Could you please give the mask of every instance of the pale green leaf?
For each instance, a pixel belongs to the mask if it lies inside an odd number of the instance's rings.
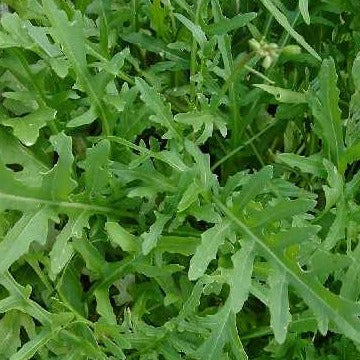
[[[251,13],[238,14],[232,18],[230,19],[225,18],[213,24],[207,26],[206,28],[206,32],[210,35],[224,35],[231,31],[238,29],[238,28],[246,26],[249,22],[256,18],[257,14],[253,12],[249,12]]]
[[[51,275],[55,276],[60,273],[71,258],[73,254],[73,250],[72,245],[68,242],[73,238],[77,238],[81,237],[83,228],[88,227],[88,220],[91,214],[92,213],[88,211],[85,210],[77,212],[76,214],[71,214],[67,223],[56,238],[55,242],[49,254],[50,258],[50,263]]]
[[[183,113],[175,115],[174,120],[181,123],[189,125],[193,127],[195,133],[202,131],[196,141],[196,144],[203,144],[212,136],[214,127],[220,130],[221,136],[226,137],[227,133],[227,129],[225,121],[219,116],[210,113],[204,112],[190,112],[188,113]]]
[[[310,17],[308,8],[309,4],[309,0],[299,0],[299,8],[302,16],[304,20],[307,25],[310,25]]]
[[[285,89],[278,87],[269,85],[261,84],[254,84],[254,86],[263,90],[270,94],[274,95],[274,96],[279,102],[284,103],[297,104],[306,103],[307,101],[306,97],[304,94],[287,89]]]
[[[49,61],[50,64],[55,73],[61,78],[63,79],[68,75],[69,69],[69,65],[68,61],[64,58],[60,57],[61,58],[50,58]]]
[[[211,172],[210,165],[210,155],[203,153],[197,145],[190,141],[186,139],[185,142],[185,148],[190,155],[194,158],[196,165],[194,166],[196,170],[201,181],[201,185],[206,189],[210,189],[215,184],[216,180],[215,175]]]
[[[323,187],[325,194],[326,199],[326,203],[325,210],[329,210],[332,206],[336,204],[341,197],[343,193],[344,187],[344,182],[343,178],[339,173],[336,167],[328,160],[324,159],[323,163],[326,170],[328,174],[327,181],[329,186],[325,185]]]
[[[257,227],[264,226],[268,224],[300,214],[313,209],[316,205],[316,201],[309,199],[296,199],[294,200],[284,199],[279,201],[274,205],[269,205],[262,210],[254,214],[249,222],[252,226]]]
[[[41,108],[34,112],[23,117],[15,118],[7,118],[2,120],[1,123],[6,126],[9,126],[13,128],[14,134],[24,145],[29,146],[33,145],[38,140],[39,134],[40,129],[46,126],[48,122],[54,121],[56,113],[55,109],[47,108]]]
[[[234,204],[233,208],[235,212],[241,212],[246,206],[252,200],[263,191],[266,186],[270,181],[273,175],[273,170],[272,166],[266,166],[257,173],[251,176],[247,182],[243,186],[240,192],[234,199]]]
[[[195,254],[196,249],[200,242],[200,238],[196,237],[184,236],[172,236],[162,235],[158,241],[157,249],[160,251],[177,254],[181,254],[187,256]]]
[[[80,275],[78,271],[73,264],[68,264],[63,272],[61,277],[57,285],[57,290],[60,296],[62,301],[66,303],[67,307],[71,309],[73,313],[77,315],[77,316],[86,317],[85,305],[83,301],[83,292],[82,285],[80,281]]]
[[[34,355],[54,337],[54,333],[51,329],[47,328],[44,328],[43,330],[32,339],[25,344],[19,351],[10,357],[11,360],[27,360],[33,358]]]
[[[177,130],[175,126],[173,116],[171,111],[170,104],[164,104],[160,96],[153,87],[150,87],[144,80],[140,78],[136,78],[135,81],[136,85],[140,92],[141,98],[144,102],[156,115],[151,117],[151,121],[152,120],[159,123],[163,126],[168,129],[168,133],[166,134],[166,138],[179,138],[180,135]]]
[[[79,127],[85,125],[91,124],[92,123],[97,119],[97,115],[95,110],[94,107],[90,107],[89,109],[80,115],[69,121],[66,125],[66,126],[71,128],[74,127]]]
[[[360,244],[359,242],[354,250],[351,254],[352,262],[348,268],[342,279],[342,283],[340,293],[341,296],[345,298],[350,299],[353,301],[357,301],[360,291],[360,263],[358,259],[360,255]]]
[[[319,329],[325,334],[328,322],[330,318],[345,335],[355,341],[360,337],[360,325],[356,315],[359,311],[358,304],[347,300],[334,294],[324,287],[309,273],[303,272],[298,265],[272,248],[270,248],[265,239],[256,234],[223,204],[220,201],[216,200],[217,205],[226,215],[245,235],[254,240],[256,244],[263,252],[264,256],[282,271],[286,273],[290,282],[315,314],[318,320]]]
[[[194,181],[188,187],[184,193],[178,205],[177,210],[179,212],[185,211],[187,209],[195,202],[198,201],[198,196],[201,191],[201,189],[198,184]]]
[[[213,227],[205,231],[201,236],[201,244],[198,246],[194,255],[191,259],[190,264],[188,275],[190,280],[195,280],[202,276],[205,272],[211,260],[215,259],[218,249],[224,242],[226,237],[228,237],[230,232],[230,224],[227,222],[222,222],[224,223],[217,224]]]
[[[308,93],[308,101],[315,119],[315,129],[319,137],[322,139],[324,148],[325,156],[337,166],[339,166],[344,146],[342,127],[341,114],[338,104],[339,102],[339,91],[337,87],[337,75],[334,60],[331,58],[323,61],[318,79],[318,88]]]
[[[47,172],[49,169],[48,165],[39,159],[36,154],[24,146],[12,135],[0,126],[0,155],[1,161],[5,164],[16,164],[23,167],[22,171],[13,173],[14,179],[15,179],[31,187],[39,187],[43,173]]]
[[[230,286],[230,292],[228,300],[230,304],[229,305],[232,311],[236,314],[241,310],[244,304],[248,297],[251,284],[251,278],[253,270],[254,252],[254,242],[251,240],[245,242],[240,250],[237,251],[232,257],[233,269],[231,270],[224,271],[228,279],[228,282]]]
[[[275,338],[278,343],[283,344],[286,338],[288,325],[291,321],[291,316],[289,310],[288,283],[285,272],[275,269],[270,274],[268,281],[270,289],[269,294],[269,307],[271,318],[271,326],[274,332]]]
[[[175,17],[191,32],[193,36],[201,47],[203,48],[206,44],[207,40],[206,36],[204,32],[198,24],[195,24],[190,20],[181,14],[175,13]]]
[[[156,247],[157,243],[165,225],[170,220],[171,216],[166,214],[156,213],[156,220],[151,226],[148,232],[143,233],[141,236],[142,240],[143,240],[142,245],[142,251],[144,255],[146,255],[150,253],[150,251]]]
[[[16,46],[21,46],[26,48],[30,48],[33,46],[32,41],[27,32],[23,22],[17,13],[12,13],[8,12],[1,17],[1,24],[8,33],[12,39],[16,41]],[[6,44],[6,39],[5,42]]]
[[[72,177],[72,167],[74,159],[72,152],[72,139],[63,133],[60,133],[51,137],[50,139],[55,151],[59,154],[59,159],[57,163],[45,176],[43,186],[43,190],[50,192],[52,200],[67,200],[70,193],[74,190],[77,185],[76,181]]]
[[[117,322],[116,317],[114,313],[114,311],[110,302],[109,293],[109,289],[105,286],[101,287],[99,287],[95,290],[94,294],[96,299],[97,305],[96,309],[99,315],[102,316],[103,320],[110,324],[116,324]]]
[[[206,339],[195,353],[195,358],[200,359],[216,360],[224,358],[224,346],[228,343],[236,360],[246,360],[248,359],[237,333],[235,314],[230,309],[228,305],[226,305],[215,315],[211,315],[206,318],[206,321],[211,329],[210,336]]]
[[[355,86],[355,89],[356,87],[357,91],[360,91],[360,52],[359,52],[356,57],[353,64],[352,71],[352,75]]]
[[[47,239],[48,225],[50,218],[54,217],[54,211],[49,207],[46,206],[26,213],[22,217],[6,235],[2,242],[0,242],[0,252],[2,255],[0,259],[0,274],[4,273],[13,263],[28,252],[30,246],[34,241],[41,245],[45,245]]]
[[[0,335],[1,339],[0,348],[0,356],[4,358],[6,356],[10,356],[16,352],[18,348],[20,348],[21,344],[20,333],[20,328],[21,324],[20,322],[21,318],[21,314],[15,310],[6,312],[3,317],[0,321]]]
[[[54,44],[50,43],[50,42],[47,36],[47,32],[45,28],[44,27],[34,26],[29,22],[25,22],[25,26],[29,35],[32,39],[48,56],[53,58],[61,55],[61,51],[59,47]]]
[[[289,247],[295,245],[299,245],[303,242],[311,241],[321,228],[314,225],[315,226],[297,227],[293,227],[288,230],[279,232],[273,235],[272,235],[271,239],[277,249],[281,249],[284,250]]]
[[[284,153],[276,155],[276,162],[283,163],[293,168],[298,169],[303,172],[311,174],[322,178],[326,178],[327,172],[324,166],[322,156],[317,154],[306,157],[299,155],[291,153]]]
[[[84,88],[91,100],[93,106],[95,107],[102,122],[103,130],[106,135],[110,135],[110,129],[111,125],[109,121],[108,114],[101,97],[99,96],[103,91],[103,89],[90,73],[87,66],[86,55],[86,41],[84,31],[82,15],[79,11],[75,11],[72,21],[69,21],[65,12],[59,9],[53,0],[43,0],[43,6],[46,14],[51,24],[49,30],[51,35],[61,47],[63,52],[73,67],[77,77],[80,87]]]
[[[327,250],[333,249],[337,244],[341,240],[345,239],[345,232],[346,226],[348,222],[348,210],[346,205],[344,201],[340,201],[336,208],[335,218],[329,229],[326,237],[322,244],[322,247]]]
[[[97,199],[101,198],[103,192],[107,187],[109,183],[109,167],[110,145],[109,141],[105,139],[96,144],[94,147],[87,149],[86,158],[84,162],[85,176],[85,193],[88,198],[93,201]]]
[[[107,232],[112,243],[120,246],[122,250],[132,253],[132,252],[137,253],[140,249],[140,242],[138,238],[127,231],[120,225],[114,222],[106,222],[105,228]]]

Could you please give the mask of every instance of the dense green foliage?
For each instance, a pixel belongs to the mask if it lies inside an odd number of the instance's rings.
[[[357,0],[2,0],[0,12],[0,359],[201,359],[208,360],[231,359],[360,360],[360,190],[360,14]]]

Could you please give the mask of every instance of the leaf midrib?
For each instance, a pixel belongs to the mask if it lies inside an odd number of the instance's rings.
[[[359,330],[345,317],[343,316],[343,312],[340,308],[336,309],[320,294],[317,291],[312,284],[307,283],[299,274],[297,270],[293,268],[293,266],[282,259],[255,234],[241,221],[219,200],[215,198],[215,202],[218,207],[231,221],[245,232],[249,237],[253,239],[256,243],[269,257],[293,279],[293,282],[302,288],[306,288],[307,291],[316,301],[321,303],[323,307],[327,309],[327,314],[332,313],[331,319],[343,330],[345,330],[341,323],[337,320],[340,316],[347,326],[347,329],[351,328],[352,334],[350,335],[348,329],[346,335],[355,341],[359,340],[354,336],[354,332],[359,334]]]
[[[5,192],[0,192],[0,199],[4,199],[11,200],[24,203],[37,205],[49,205],[53,207],[57,207],[67,209],[72,209],[85,210],[94,213],[105,213],[114,214],[122,216],[132,216],[127,211],[123,211],[115,208],[92,204],[79,202],[72,202],[52,200],[33,197],[22,196],[18,195],[3,193]]]

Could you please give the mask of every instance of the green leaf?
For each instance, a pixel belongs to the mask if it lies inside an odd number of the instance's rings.
[[[359,295],[360,289],[359,284],[360,268],[360,264],[357,260],[360,253],[360,246],[358,243],[356,247],[353,252],[352,250],[351,257],[352,255],[352,261],[342,279],[342,283],[340,293],[341,296],[345,298],[350,299],[353,301],[357,301]]]
[[[3,358],[8,357],[15,353],[21,345],[20,333],[21,321],[21,313],[15,310],[11,310],[4,314],[3,318],[0,321],[0,335],[2,340],[0,346],[0,354]]]
[[[122,250],[128,252],[133,253],[131,252],[137,253],[140,249],[140,243],[139,239],[135,236],[126,231],[122,226],[117,223],[113,222],[106,222],[105,228],[110,238],[111,242],[121,247]]]
[[[119,214],[119,210],[111,207],[98,205],[87,202],[82,202],[70,201],[66,195],[71,188],[75,185],[74,181],[70,178],[66,181],[59,176],[63,173],[68,176],[71,171],[65,169],[66,161],[59,160],[59,163],[49,172],[45,176],[43,187],[31,187],[17,180],[11,171],[6,168],[0,158],[0,172],[2,181],[0,183],[0,209],[14,209],[22,211],[28,211],[44,206],[49,206],[63,212],[72,214],[75,211],[82,211],[86,210],[93,213],[114,214]],[[58,199],[60,189],[66,200]],[[72,154],[68,159],[71,160]]]
[[[0,155],[1,161],[5,164],[16,164],[22,166],[22,171],[13,173],[14,179],[30,187],[37,187],[41,182],[42,174],[47,172],[49,169],[48,165],[38,158],[37,154],[22,145],[16,138],[0,126]]]
[[[156,221],[151,226],[148,232],[142,234],[141,237],[143,241],[142,244],[142,251],[144,255],[146,255],[150,253],[150,251],[156,247],[158,240],[162,232],[164,227],[169,220],[170,220],[171,216],[169,215],[159,213],[155,213],[156,217]]]
[[[85,193],[87,198],[91,200],[98,199],[102,197],[102,192],[106,189],[109,184],[109,164],[110,148],[110,144],[108,140],[102,140],[92,148],[88,149],[86,153],[86,158],[84,162],[85,176]]]
[[[295,215],[300,214],[313,209],[316,205],[316,201],[309,199],[298,199],[292,200],[284,199],[278,201],[274,206],[270,205],[254,214],[251,218],[249,222],[253,227],[257,227],[264,226],[283,219],[291,217]]]
[[[299,0],[299,8],[302,16],[304,20],[307,25],[310,25],[310,17],[308,7],[308,0]]]
[[[198,201],[198,196],[201,191],[201,187],[194,181],[188,187],[184,193],[178,205],[177,210],[179,212],[185,211],[187,209],[195,202]]]
[[[256,244],[263,252],[265,257],[275,265],[279,267],[280,271],[284,271],[287,275],[291,283],[316,315],[320,329],[322,333],[326,332],[328,322],[330,318],[342,332],[348,337],[356,341],[360,334],[360,324],[356,315],[360,310],[356,303],[344,299],[334,294],[324,287],[313,277],[311,273],[304,273],[299,267],[298,263],[293,262],[282,254],[269,247],[264,239],[256,234],[245,224],[232,213],[227,207],[217,200],[217,205],[226,215],[245,235],[254,240]]]
[[[88,222],[91,212],[84,210],[73,214],[70,216],[68,221],[60,233],[56,238],[55,242],[49,254],[50,258],[50,262],[51,276],[54,277],[60,273],[71,258],[73,254],[73,250],[72,246],[69,241],[73,238],[81,238],[83,228],[88,227]]]
[[[226,138],[227,132],[226,124],[223,119],[218,116],[214,115],[210,113],[202,112],[191,112],[189,113],[183,113],[175,115],[174,120],[180,123],[190,125],[193,127],[194,133],[202,132],[196,140],[196,144],[202,144],[208,140],[208,138],[212,136],[214,128],[214,126],[219,129],[222,136]]]
[[[345,142],[347,146],[346,153],[346,160],[348,164],[350,164],[360,158],[359,141],[360,116],[360,91],[356,91],[351,97],[349,118],[346,124],[346,131]]]
[[[276,162],[283,163],[291,167],[300,169],[301,172],[308,173],[322,178],[326,178],[327,172],[324,166],[323,162],[323,158],[317,154],[306,157],[299,155],[291,153],[284,153],[276,155]]]
[[[344,185],[343,177],[339,173],[336,167],[332,163],[325,159],[323,162],[328,174],[327,181],[329,186],[325,185],[323,187],[325,193],[326,201],[325,211],[329,210],[333,205],[335,205],[342,196],[343,195]]]
[[[89,75],[87,68],[85,45],[85,38],[82,24],[83,26],[81,15],[79,12],[75,12],[74,20],[70,22],[67,17],[66,13],[58,8],[53,0],[43,0],[43,4],[44,10],[52,26],[49,30],[53,38],[55,38],[57,42],[63,46],[63,51],[74,67],[75,70],[80,78],[79,81],[86,83]]]
[[[66,126],[70,128],[75,127],[79,127],[85,125],[91,124],[92,123],[97,119],[97,115],[95,110],[94,107],[90,107],[89,109],[82,114],[73,119],[68,122]]]
[[[243,187],[238,195],[235,196],[233,209],[236,213],[242,211],[246,206],[252,200],[263,191],[266,186],[270,181],[273,175],[273,170],[272,166],[266,166],[257,173],[252,176]]]
[[[63,79],[68,75],[69,71],[69,64],[67,60],[65,58],[61,57],[62,58],[50,58],[49,61],[50,64],[55,73],[61,78]]]
[[[125,110],[127,104],[131,103],[136,95],[138,91],[138,90],[135,86],[130,89],[127,83],[124,83],[119,94],[118,95],[114,95],[108,94],[104,96],[104,101],[108,104],[112,105],[119,112],[121,112]]]
[[[159,123],[163,126],[169,130],[164,136],[166,138],[179,138],[180,136],[175,126],[173,116],[171,110],[170,105],[165,105],[161,99],[159,94],[142,79],[137,77],[135,80],[136,85],[139,90],[143,101],[156,115],[151,117],[152,121]]]
[[[268,281],[270,289],[269,294],[269,306],[271,318],[271,326],[274,332],[275,338],[277,342],[281,344],[285,341],[287,333],[287,328],[291,321],[291,316],[289,310],[288,283],[285,272],[276,269],[271,272]]]
[[[86,267],[91,271],[99,275],[103,274],[107,270],[104,266],[104,259],[95,247],[88,241],[84,237],[80,237],[82,238],[77,239],[73,242],[73,246],[76,251],[83,257],[86,263]]]
[[[185,142],[185,148],[190,155],[194,158],[196,164],[195,168],[201,181],[201,185],[207,190],[214,186],[215,186],[216,179],[210,168],[210,158],[209,154],[203,154],[199,147],[192,142],[186,139]]]
[[[326,237],[322,244],[322,247],[327,250],[330,250],[336,246],[339,241],[345,239],[345,232],[346,226],[348,222],[347,215],[348,217],[348,210],[346,205],[344,201],[340,201],[340,202],[337,206],[335,215],[335,219],[330,227]]]
[[[65,12],[58,8],[53,0],[43,0],[43,5],[46,15],[50,22],[51,26],[49,30],[52,36],[61,47],[64,54],[72,65],[77,76],[77,80],[82,88],[83,87],[90,98],[92,103],[96,109],[103,125],[103,130],[106,135],[110,135],[111,131],[109,116],[102,100],[99,96],[103,91],[91,75],[87,66],[85,44],[86,42],[84,32],[82,16],[78,10],[74,12],[73,21],[69,21]]]
[[[51,137],[50,140],[55,150],[59,156],[59,162],[45,175],[43,186],[45,191],[50,192],[52,200],[66,200],[69,194],[74,190],[77,185],[76,181],[72,177],[72,167],[74,159],[72,152],[72,139],[63,133],[60,133]]]
[[[47,123],[52,121],[55,119],[56,111],[50,108],[42,108],[30,114],[23,117],[17,118],[9,118],[1,120],[2,125],[13,127],[14,134],[24,145],[29,146],[33,145],[37,140],[39,136],[39,132],[41,128],[46,127]]]
[[[28,252],[30,246],[34,241],[41,245],[45,245],[47,239],[48,225],[49,219],[54,217],[54,212],[49,206],[44,206],[37,210],[34,210],[23,215],[22,217],[8,233],[0,244],[0,251],[2,255],[0,259],[0,274],[4,273],[13,263]]]
[[[304,37],[295,31],[284,14],[283,14],[273,2],[272,0],[260,0],[263,4],[274,17],[279,24],[302,46],[314,57],[321,62],[321,58],[317,52],[305,41]]]
[[[199,25],[195,24],[190,20],[181,14],[177,13],[174,13],[175,17],[191,32],[195,40],[196,40],[202,49],[205,45],[207,41],[206,35]]]
[[[158,242],[157,248],[159,251],[177,254],[181,254],[187,256],[195,254],[196,249],[200,242],[200,238],[195,237],[183,236],[172,236],[162,235]]]
[[[352,75],[355,87],[357,91],[360,91],[360,52],[359,52],[356,57],[353,64],[352,71]]]
[[[2,16],[1,20],[1,24],[3,28],[7,31],[12,39],[11,41],[15,41],[16,46],[21,46],[27,48],[32,48],[32,43],[31,39],[27,33],[26,28],[24,25],[22,20],[17,13],[10,13],[8,12]],[[7,41],[5,38],[5,45]]]
[[[293,227],[288,230],[279,232],[273,235],[271,238],[273,242],[277,249],[284,250],[289,247],[295,245],[299,246],[302,242],[311,241],[318,232],[320,231],[321,227],[313,225],[315,226],[297,227]]]
[[[232,72],[234,68],[234,64],[233,57],[231,51],[231,44],[230,40],[229,35],[223,34],[216,37],[221,55],[224,63],[224,69],[228,78]],[[221,7],[218,0],[212,0],[211,2],[213,15],[214,17],[214,22],[213,26],[217,27],[217,24],[222,23],[228,20],[223,16]],[[233,90],[233,86],[230,86],[231,94],[232,99],[234,95]]]
[[[240,14],[239,14],[230,19],[225,18],[213,24],[207,26],[206,28],[206,32],[210,35],[224,35],[231,31],[232,31],[245,26],[254,19],[256,18],[257,14],[253,12],[248,13]]]
[[[318,135],[322,140],[326,157],[337,166],[339,166],[344,146],[342,129],[341,114],[338,104],[339,100],[339,91],[337,87],[337,77],[334,60],[331,58],[323,61],[318,79],[319,85],[318,89],[309,93],[308,96],[308,101],[315,119],[315,129]]]
[[[109,290],[107,286],[102,286],[104,287],[98,287],[94,292],[95,297],[96,299],[97,305],[96,309],[100,316],[102,316],[105,321],[110,324],[116,324],[117,322],[112,306],[110,302],[109,294]]]
[[[244,341],[252,359],[339,357],[359,359],[360,320],[359,205],[360,114],[359,39],[355,0],[323,2],[267,0],[260,1],[184,0],[114,1],[110,0],[4,0],[0,6],[0,297],[0,358],[109,359],[248,359],[240,339]],[[323,336],[329,331],[326,342],[311,342],[318,331]],[[336,59],[319,62],[319,55]],[[261,62],[271,66],[260,73]],[[298,41],[308,50],[301,54]],[[324,39],[331,33],[331,46]],[[262,345],[253,351],[259,339]]]
[[[219,247],[224,243],[226,237],[228,237],[230,232],[230,224],[227,222],[223,222],[218,224],[204,232],[201,236],[201,244],[198,246],[194,255],[190,261],[190,265],[189,269],[188,276],[190,280],[195,280],[202,276],[205,272],[211,260],[215,258]]]
[[[60,48],[56,45],[51,43],[48,38],[46,28],[37,26],[33,26],[30,22],[26,22],[25,26],[29,35],[32,39],[49,57],[53,58],[61,55],[61,52]]]
[[[247,360],[248,358],[244,350],[237,333],[236,324],[236,319],[234,314],[226,305],[215,315],[211,315],[207,317],[206,321],[211,329],[210,336],[206,339],[195,353],[195,358],[200,359],[216,360],[224,357],[223,349],[226,344],[229,344],[235,359],[240,360]]]
[[[72,265],[68,265],[65,269],[58,283],[57,288],[59,294],[61,298],[72,311],[77,315],[82,317],[86,317],[85,305],[83,301],[82,302],[83,292],[82,285],[80,281],[80,275],[76,268]]]
[[[245,243],[240,250],[235,253],[231,258],[233,263],[233,269],[231,270],[224,271],[225,275],[230,286],[230,292],[228,300],[231,310],[236,314],[241,310],[244,304],[248,297],[251,284],[251,278],[253,270],[254,252],[254,242],[252,240],[245,242]]]
[[[11,360],[25,360],[33,358],[34,355],[53,338],[55,334],[54,333],[51,329],[44,329],[32,339],[25,344],[18,352],[10,357]],[[60,330],[59,328],[58,331]]]
[[[166,30],[166,11],[161,5],[161,1],[159,0],[154,0],[151,5],[150,8],[150,18],[153,25],[152,26],[158,35],[163,38],[165,36]]]
[[[145,155],[150,156],[163,162],[168,164],[169,166],[178,171],[183,172],[189,169],[184,163],[181,159],[176,152],[164,150],[165,151],[155,152],[150,150],[145,147],[136,145],[125,139],[118,137],[108,137],[109,140],[116,142],[125,146],[133,149],[139,151],[141,155]]]
[[[306,103],[307,101],[306,97],[304,94],[287,89],[282,88],[269,85],[261,84],[254,84],[254,86],[263,90],[270,94],[274,95],[277,101],[281,103],[299,104]]]

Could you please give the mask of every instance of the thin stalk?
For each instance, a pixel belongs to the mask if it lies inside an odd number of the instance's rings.
[[[214,164],[211,168],[212,172],[213,171],[218,167],[221,165],[230,158],[237,154],[239,151],[243,149],[266,132],[276,124],[276,122],[273,122],[265,128],[259,132],[251,138],[231,151]]]

